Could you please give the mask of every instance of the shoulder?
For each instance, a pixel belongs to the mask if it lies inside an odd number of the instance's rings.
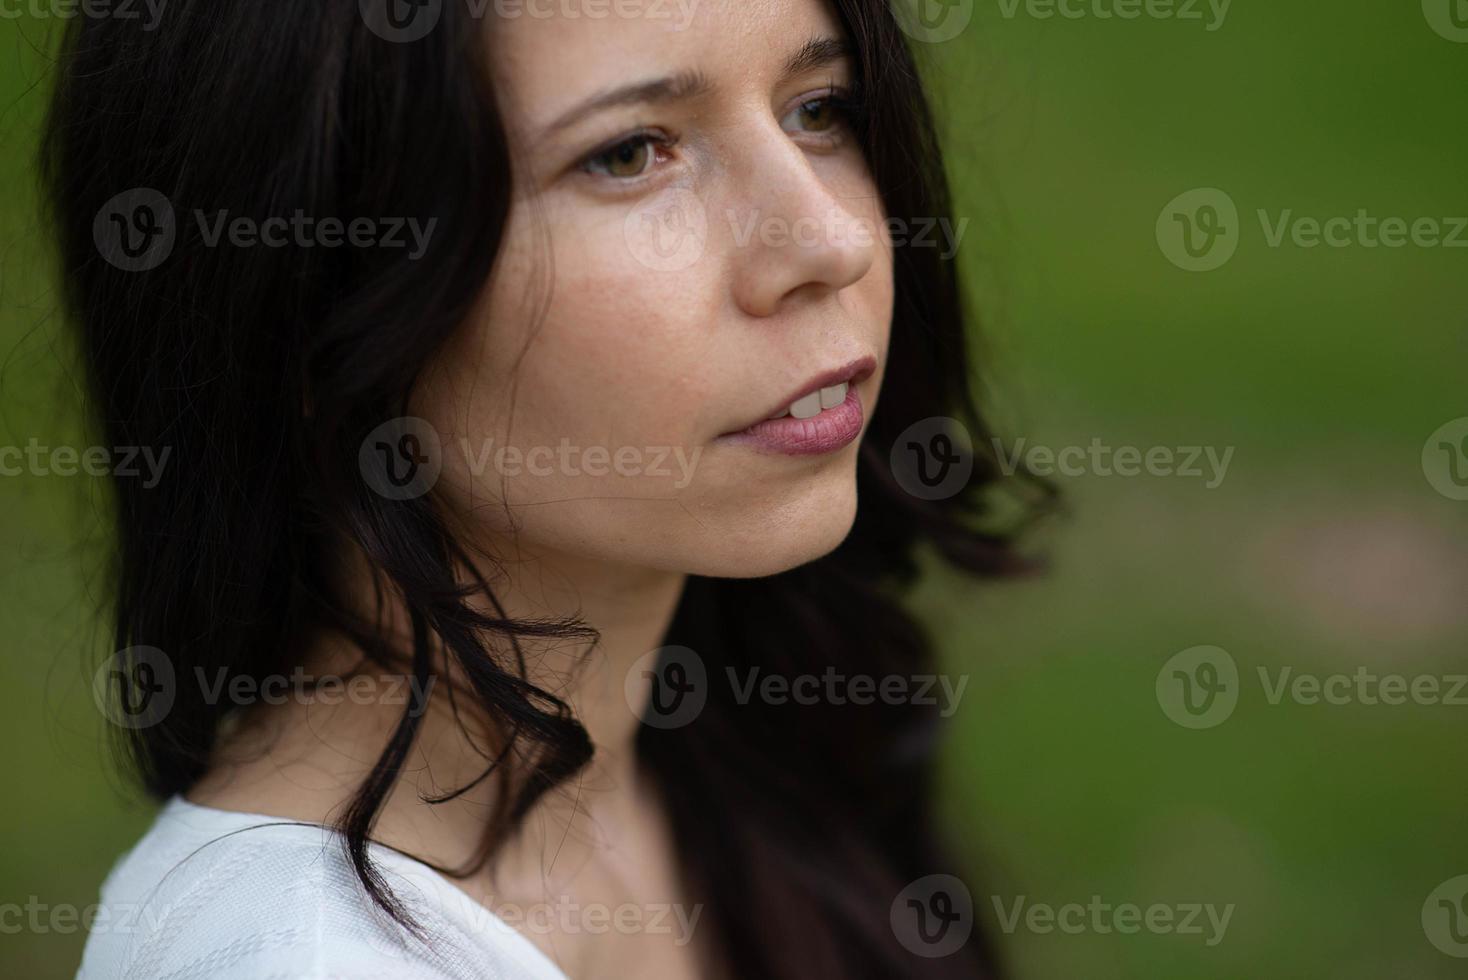
[[[490,975],[537,980],[556,977],[525,956],[527,939],[470,919],[469,905],[486,918],[493,917],[425,866],[384,849],[374,849],[373,858],[393,894],[403,902],[429,941],[417,940],[372,903],[343,850],[340,836],[321,826],[199,807],[177,799],[166,805],[147,834],[117,864],[103,886],[79,975],[84,980],[132,980],[136,978],[277,978],[281,980],[361,980],[386,976],[408,980],[453,980]],[[517,959],[531,968],[516,969]]]

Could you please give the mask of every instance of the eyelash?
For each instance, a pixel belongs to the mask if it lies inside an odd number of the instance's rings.
[[[647,168],[640,174],[628,177],[619,177],[597,171],[594,165],[608,160],[620,151],[647,144],[660,156],[679,144],[679,138],[657,130],[646,129],[630,134],[584,157],[577,166],[578,170],[594,177],[604,178],[619,183],[632,183],[645,178]],[[833,109],[838,117],[832,127],[845,131],[829,136],[823,133],[811,134],[824,138],[828,146],[839,146],[846,136],[859,128],[863,120],[864,107],[859,99],[849,90],[835,89],[823,95],[805,100],[792,108],[791,113],[813,106],[824,106]]]

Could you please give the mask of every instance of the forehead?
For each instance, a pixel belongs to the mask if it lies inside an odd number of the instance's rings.
[[[489,46],[499,95],[508,121],[533,131],[549,123],[591,94],[634,80],[697,69],[723,88],[757,84],[776,75],[788,56],[813,36],[840,35],[840,25],[825,0],[498,0],[490,5]]]

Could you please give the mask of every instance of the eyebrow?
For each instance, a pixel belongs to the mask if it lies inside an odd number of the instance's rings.
[[[790,58],[782,69],[780,77],[782,81],[826,67],[840,60],[854,58],[855,53],[851,45],[845,40],[832,37],[811,38]]]
[[[545,127],[543,134],[548,136],[571,126],[589,116],[607,109],[631,105],[673,103],[707,95],[716,88],[713,82],[702,70],[690,69],[667,76],[615,88],[594,96],[572,107]],[[846,41],[831,37],[811,38],[787,60],[780,73],[779,80],[783,82],[853,56],[853,48]]]

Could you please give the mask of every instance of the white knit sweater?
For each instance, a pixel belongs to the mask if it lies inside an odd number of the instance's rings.
[[[418,942],[371,903],[342,851],[340,836],[326,827],[204,807],[176,798],[167,803],[146,835],[119,860],[102,887],[101,906],[91,928],[79,976],[83,980],[439,980],[567,980],[566,975],[531,942],[432,869],[385,847],[372,846],[371,854],[390,886],[426,932],[427,943]]]

